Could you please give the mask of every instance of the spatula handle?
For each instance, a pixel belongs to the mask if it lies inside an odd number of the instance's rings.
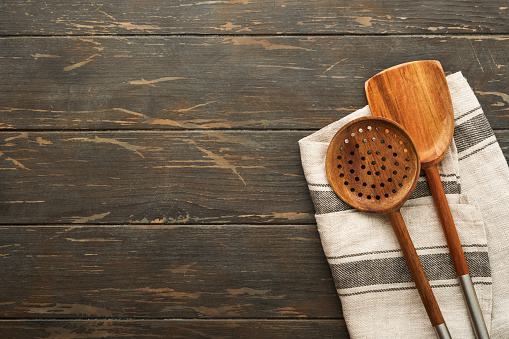
[[[416,285],[422,301],[432,325],[434,326],[438,334],[448,333],[446,328],[445,322],[435,297],[413,244],[402,216],[399,211],[400,210],[388,215],[395,233],[410,271],[413,279]],[[449,338],[446,336],[439,336],[439,338]]]
[[[441,180],[437,165],[424,169],[424,170],[435,204],[452,260],[456,273],[459,279],[460,283],[465,299],[476,338],[483,339],[489,338],[488,332],[476,294],[469,274],[469,270],[459,238]]]

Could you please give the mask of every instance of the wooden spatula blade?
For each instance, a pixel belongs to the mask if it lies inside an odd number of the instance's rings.
[[[454,115],[452,103],[445,75],[439,62],[432,60],[421,61],[402,64],[388,69],[376,75],[367,81],[365,86],[367,98],[373,116],[382,116],[396,121],[405,127],[413,138],[417,148],[423,167],[428,167],[436,164],[442,159],[452,140],[454,128]]]

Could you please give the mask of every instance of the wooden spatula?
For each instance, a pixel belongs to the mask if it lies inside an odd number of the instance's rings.
[[[470,276],[468,267],[441,181],[437,165],[442,159],[452,140],[454,128],[454,112],[447,82],[441,65],[438,61],[428,60],[405,63],[385,70],[368,80],[365,85],[368,102],[373,115],[386,117],[399,123],[408,131],[415,143],[435,204],[458,278],[463,291],[474,330],[477,338],[489,338],[484,320]]]

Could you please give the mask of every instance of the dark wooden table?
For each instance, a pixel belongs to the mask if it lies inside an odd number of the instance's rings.
[[[300,163],[297,140],[365,105],[364,82],[376,73],[395,64],[420,59],[439,59],[448,74],[461,70],[471,84],[507,157],[509,141],[509,10],[507,0],[480,1],[267,1],[263,0],[31,1],[13,0],[0,3],[0,221],[0,337],[5,338],[151,338],[155,337],[348,338],[340,305],[316,229],[314,212]]]

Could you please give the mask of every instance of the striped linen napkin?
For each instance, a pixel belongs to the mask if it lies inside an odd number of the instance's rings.
[[[334,134],[346,123],[359,117],[371,115],[368,105],[344,118],[331,124],[299,141],[303,168],[316,212],[316,220],[323,248],[332,272],[348,329],[352,338],[433,338],[435,335],[410,274],[387,216],[361,212],[353,209],[338,198],[327,181],[325,163],[327,147]],[[476,97],[460,72],[447,77],[455,114],[454,140],[439,167],[442,181],[471,273],[472,278],[491,338],[509,338],[509,169],[499,145]],[[421,175],[414,193],[401,210],[408,229],[453,338],[474,338],[466,307],[425,177]]]

